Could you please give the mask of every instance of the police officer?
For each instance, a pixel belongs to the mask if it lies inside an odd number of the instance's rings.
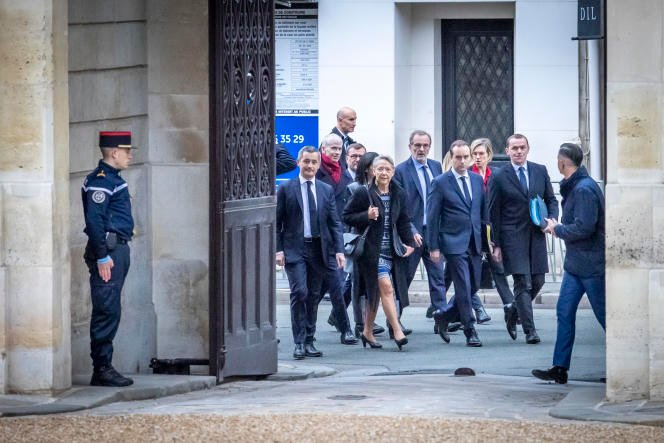
[[[119,325],[121,313],[121,292],[130,264],[130,252],[128,244],[132,237],[134,224],[131,212],[131,203],[127,184],[119,173],[128,167],[132,159],[131,132],[99,132],[99,144],[103,157],[96,168],[86,178],[82,187],[82,200],[88,241],[84,257],[90,273],[92,312],[90,324],[91,354],[94,370],[90,384],[96,386],[108,386],[121,387],[133,384],[133,380],[118,373],[112,366],[113,342]]]

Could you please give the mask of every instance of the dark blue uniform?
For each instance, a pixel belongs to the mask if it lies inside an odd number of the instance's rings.
[[[90,273],[92,312],[90,325],[91,347],[91,355],[95,369],[111,365],[113,350],[112,342],[119,325],[121,313],[121,292],[130,264],[130,255],[128,243],[132,237],[134,225],[131,209],[131,203],[126,181],[119,175],[120,170],[115,168],[100,160],[98,167],[87,176],[82,187],[82,199],[86,226],[85,231],[89,239],[86,247],[85,260]],[[97,261],[105,259],[108,255],[115,262],[111,272],[111,280],[104,282],[98,272]],[[113,245],[114,236],[118,239]]]

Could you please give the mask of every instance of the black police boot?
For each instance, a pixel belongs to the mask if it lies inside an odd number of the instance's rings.
[[[133,384],[133,380],[118,373],[110,364],[106,366],[102,366],[94,370],[91,380],[90,385],[95,386],[118,387],[125,387]]]

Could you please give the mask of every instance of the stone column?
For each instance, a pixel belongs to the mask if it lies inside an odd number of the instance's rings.
[[[68,137],[67,31],[67,0],[28,0],[22,1],[0,0],[0,127],[0,292],[0,392],[51,392],[68,388],[71,384],[70,329],[70,273],[68,241],[69,201],[68,170],[69,160]]]
[[[643,398],[664,401],[664,278],[664,169],[662,147],[664,141],[662,99],[662,21],[664,17],[664,0],[607,2],[607,184],[606,188],[607,256],[607,399],[615,402]]]

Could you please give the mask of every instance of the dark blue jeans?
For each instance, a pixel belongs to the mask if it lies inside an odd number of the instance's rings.
[[[598,277],[582,278],[565,271],[556,308],[557,316],[557,335],[553,359],[553,365],[569,369],[575,336],[575,327],[576,313],[580,300],[585,292],[587,295],[596,318],[604,330],[605,328],[605,279],[604,275]]]
[[[108,282],[104,282],[99,275],[96,261],[85,259],[90,275],[92,313],[90,322],[91,356],[94,368],[97,369],[102,366],[111,365],[113,353],[113,341],[119,325],[121,316],[121,291],[130,266],[130,247],[126,244],[118,244],[114,250],[109,253],[114,263],[111,273],[111,278]]]

